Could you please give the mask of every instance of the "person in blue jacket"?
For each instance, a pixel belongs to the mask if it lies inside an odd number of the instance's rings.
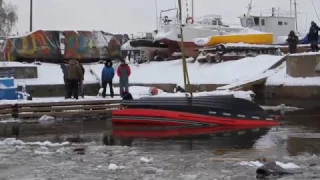
[[[109,85],[110,91],[110,96],[112,99],[114,95],[113,86],[113,80],[115,73],[113,66],[112,68],[113,63],[112,63],[111,59],[107,59],[105,66],[102,71],[102,76],[101,76],[103,92],[102,93],[102,97],[105,98],[106,96],[106,91],[107,85]]]

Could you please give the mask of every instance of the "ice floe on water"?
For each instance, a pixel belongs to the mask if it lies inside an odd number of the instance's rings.
[[[54,147],[58,147],[70,145],[70,143],[69,142],[57,143],[53,143],[48,141],[40,142],[26,142],[13,138],[8,138],[1,141],[0,142],[0,146],[39,146]]]
[[[244,166],[256,167],[260,167],[264,165],[264,163],[262,163],[259,161],[243,161],[239,162],[239,165]],[[296,169],[301,167],[293,163],[284,163],[276,161],[275,163],[279,166],[285,169]]]
[[[48,123],[49,124],[54,123],[56,119],[54,118],[56,117],[44,115],[43,116],[38,119],[40,120],[38,120],[40,124],[47,124]]]
[[[5,123],[3,124],[8,123],[17,123],[21,122],[20,119],[10,118],[8,119],[0,119],[0,123]]]

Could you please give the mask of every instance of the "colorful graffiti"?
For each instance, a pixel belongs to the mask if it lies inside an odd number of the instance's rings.
[[[89,59],[87,58],[96,59],[103,59],[109,57],[116,57],[120,55],[120,51],[121,45],[120,43],[113,35],[101,32],[102,31],[92,31],[94,32],[86,31],[64,31],[63,34],[65,37],[65,50],[64,57],[67,59]]]
[[[5,60],[10,61],[15,61],[21,58],[32,58],[36,59],[51,58],[49,59],[55,58],[59,58],[61,55],[59,44],[59,31],[42,31],[38,30],[25,36],[15,37],[11,37],[5,40],[4,44],[3,53],[4,51]]]
[[[3,49],[4,59],[7,61],[17,61],[34,60],[59,63],[64,61],[66,59],[76,59],[86,61],[97,61],[101,59],[119,57],[120,55],[121,41],[120,43],[114,35],[99,31],[43,31],[39,30],[26,35],[26,36],[13,37],[7,38],[4,42]]]

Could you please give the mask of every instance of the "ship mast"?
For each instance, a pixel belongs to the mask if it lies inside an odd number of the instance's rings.
[[[295,19],[296,29],[296,33],[298,30],[298,20],[297,13],[298,15],[297,9],[297,5],[296,0],[294,0],[294,4],[295,14]]]
[[[192,18],[194,18],[194,0],[191,0],[192,12]]]

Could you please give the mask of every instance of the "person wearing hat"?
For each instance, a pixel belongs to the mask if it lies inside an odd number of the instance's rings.
[[[311,24],[308,35],[308,40],[309,40],[312,52],[316,52],[319,51],[318,44],[318,39],[319,33],[318,33],[320,29],[314,21],[312,21]]]
[[[121,97],[125,94],[123,93],[128,93],[129,91],[129,78],[131,74],[131,70],[129,66],[125,61],[126,60],[121,59],[120,62],[121,63],[118,68],[117,70],[117,74],[119,78],[120,93]]]
[[[102,97],[105,98],[106,96],[106,91],[107,85],[109,85],[110,91],[110,96],[112,99],[114,95],[113,86],[113,79],[115,74],[112,61],[110,60],[112,59],[107,59],[105,65],[104,69],[103,67],[101,78],[102,82],[102,86],[103,90],[102,93]]]
[[[289,49],[289,53],[292,54],[297,53],[297,45],[299,41],[298,36],[297,37],[295,33],[292,29],[292,32],[291,30],[286,41],[288,42]]]

